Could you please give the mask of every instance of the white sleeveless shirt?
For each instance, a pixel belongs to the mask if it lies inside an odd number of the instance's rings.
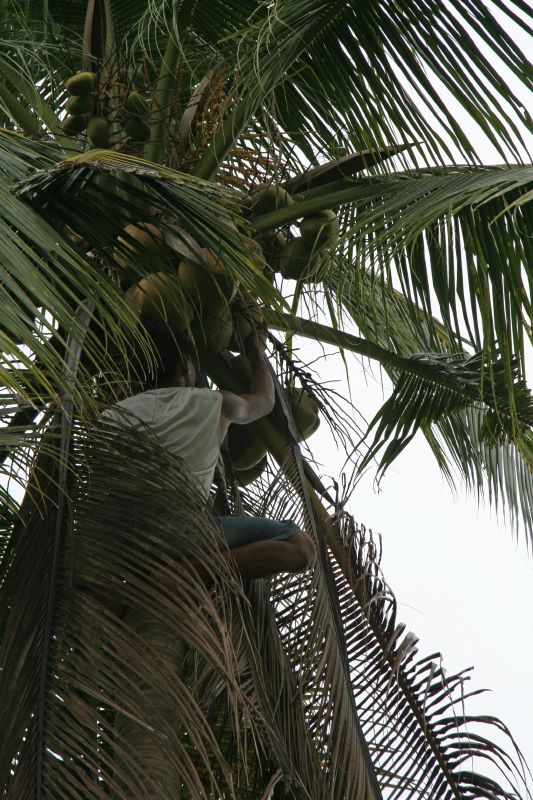
[[[118,425],[137,428],[155,436],[159,444],[164,448],[183,458],[190,472],[200,485],[203,496],[207,499],[210,491],[220,450],[220,421],[222,402],[222,393],[206,388],[180,387],[166,387],[140,393],[120,401],[102,413],[102,418],[114,422]]]

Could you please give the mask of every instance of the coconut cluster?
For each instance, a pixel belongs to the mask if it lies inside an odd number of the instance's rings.
[[[130,85],[122,101],[122,107],[119,115],[113,113],[113,129],[106,108],[106,92],[98,89],[96,76],[90,72],[80,72],[70,77],[64,84],[69,96],[65,104],[66,115],[61,124],[63,132],[70,136],[77,136],[85,132],[88,141],[93,148],[108,148],[112,137],[114,145],[118,147],[127,142],[144,143],[150,136],[149,116],[150,112],[148,103],[140,91]]]
[[[319,283],[322,278],[322,264],[324,255],[337,244],[339,232],[339,224],[336,214],[331,210],[325,210],[318,213],[304,217],[299,226],[299,235],[289,239],[279,230],[261,236],[259,240],[265,261],[273,272],[279,272],[283,278],[300,281],[304,283]],[[258,186],[250,196],[248,203],[249,215],[254,218],[291,205],[295,202],[292,196],[281,186]]]
[[[151,263],[155,257],[169,267],[168,271],[153,272],[134,282],[126,292],[126,300],[142,322],[148,322],[163,317],[174,330],[188,331],[201,357],[202,352],[217,353],[228,351],[240,354],[233,357],[231,364],[232,371],[249,391],[251,383],[251,371],[244,354],[246,341],[265,321],[257,298],[238,284],[217,254],[206,248],[181,248],[165,238],[159,229],[153,224],[139,222],[126,226],[118,240],[113,257],[115,262],[125,273],[140,262]],[[238,481],[243,486],[257,479],[266,465],[267,449],[258,432],[258,422],[245,425],[231,427],[228,439],[229,448]],[[306,439],[315,431],[319,424],[318,406],[305,390],[290,387],[285,391],[295,419],[299,442]],[[251,239],[249,251],[252,265],[258,270],[264,269],[267,263],[263,249]]]
[[[187,254],[164,239],[158,227],[146,222],[127,225],[118,240],[113,256],[115,263],[125,271],[138,262],[150,263],[154,256],[169,266],[170,270],[150,273],[132,285],[126,293],[126,300],[142,321],[150,321],[161,316],[176,330],[188,330],[198,350],[219,353],[226,350],[242,351],[246,340],[256,327],[264,321],[256,299],[240,287],[217,254],[207,248],[186,248]]]

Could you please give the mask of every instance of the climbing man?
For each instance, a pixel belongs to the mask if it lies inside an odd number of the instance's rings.
[[[171,331],[161,319],[148,328],[159,360],[154,374],[144,367],[139,370],[141,391],[119,402],[104,412],[104,418],[146,429],[153,433],[161,446],[182,458],[206,501],[210,492],[221,444],[231,424],[243,425],[254,421],[270,413],[274,407],[275,393],[273,381],[265,359],[266,328],[261,328],[246,341],[246,352],[252,375],[250,392],[240,395],[227,391],[196,387],[196,373],[192,357],[192,347],[183,335]],[[291,520],[277,521],[262,517],[240,516],[223,516],[218,518],[229,549],[224,555],[233,558],[243,578],[265,577],[284,572],[297,573],[305,570],[313,562],[315,551],[312,539]]]

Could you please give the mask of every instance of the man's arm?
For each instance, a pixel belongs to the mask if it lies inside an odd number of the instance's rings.
[[[266,328],[261,328],[258,332],[251,335],[246,342],[246,354],[250,364],[252,372],[251,388],[249,393],[240,395],[224,390],[222,391],[221,430],[221,437],[224,438],[230,423],[247,424],[268,414],[272,411],[275,401],[275,391],[272,378],[264,356],[266,339]]]

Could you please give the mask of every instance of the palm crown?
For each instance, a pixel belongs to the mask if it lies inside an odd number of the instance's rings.
[[[504,505],[518,526],[533,529],[533,404],[525,383],[525,353],[531,337],[531,166],[523,161],[532,120],[488,58],[495,55],[527,87],[532,67],[488,9],[476,3],[404,2],[210,2],[152,3],[62,2],[6,4],[0,58],[3,129],[0,133],[0,221],[3,237],[1,301],[4,473],[24,488],[24,500],[3,489],[3,679],[10,691],[1,772],[6,797],[229,797],[310,796],[318,798],[517,797],[522,766],[455,707],[462,697],[463,677],[446,678],[434,659],[415,660],[415,643],[396,621],[395,601],[382,577],[374,540],[343,511],[297,446],[317,428],[319,412],[362,471],[375,458],[382,473],[421,430],[445,474]],[[246,337],[266,320],[277,387],[276,410],[228,446],[215,500],[238,512],[296,516],[317,541],[319,557],[314,573],[243,587],[209,558],[218,534],[174,463],[126,437],[121,451],[95,418],[99,409],[131,390],[131,350],[134,345],[156,360],[140,321],[162,318],[193,340],[203,379],[242,393],[250,377],[241,355]],[[377,360],[392,378],[393,391],[365,432],[298,359],[296,334]],[[175,541],[212,564],[214,586],[198,582],[166,547],[163,522],[168,503],[188,510],[173,520]],[[471,118],[505,163],[483,166],[453,107]],[[134,615],[122,620],[101,602],[108,581],[115,582]],[[520,0],[495,4],[499,12],[530,32],[531,11]],[[463,765],[470,759],[490,758],[503,772],[503,784]],[[140,555],[127,524],[134,504],[138,529],[153,532]],[[172,646],[180,641],[179,685],[173,689]],[[186,532],[202,528],[205,537],[197,552]]]

